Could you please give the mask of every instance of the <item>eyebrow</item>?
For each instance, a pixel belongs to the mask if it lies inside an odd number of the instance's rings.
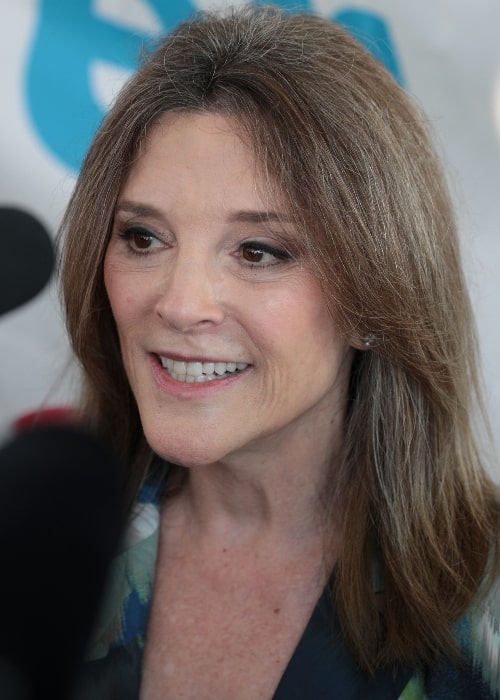
[[[153,217],[158,218],[162,218],[162,215],[160,211],[154,207],[137,203],[132,202],[127,200],[123,200],[116,205],[115,212],[127,212],[139,216]]]
[[[271,211],[258,211],[245,210],[236,213],[230,217],[231,221],[246,223],[253,223],[257,224],[264,223],[291,223],[292,221],[288,214]]]
[[[243,210],[234,213],[229,217],[230,222],[239,223],[261,224],[264,223],[292,223],[292,220],[288,214],[274,211]],[[127,200],[123,200],[117,204],[115,212],[127,212],[137,216],[154,217],[152,218],[163,219],[163,213],[155,207],[134,202]]]

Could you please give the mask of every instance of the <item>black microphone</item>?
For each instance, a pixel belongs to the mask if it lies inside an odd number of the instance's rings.
[[[0,316],[22,305],[33,298],[43,289],[50,279],[54,268],[54,251],[51,239],[45,228],[37,219],[27,212],[14,208],[0,207]]]
[[[67,700],[71,695],[97,615],[111,561],[118,547],[124,524],[123,473],[109,447],[93,436],[73,426],[34,428],[15,437],[0,450],[0,696],[4,700]]]

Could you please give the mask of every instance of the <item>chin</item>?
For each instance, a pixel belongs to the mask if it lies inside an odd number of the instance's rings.
[[[213,449],[204,441],[198,442],[191,439],[185,440],[173,439],[169,440],[167,436],[163,435],[151,434],[146,434],[146,438],[153,451],[161,458],[170,463],[187,468],[199,467],[209,465],[221,460],[225,455],[221,450]]]

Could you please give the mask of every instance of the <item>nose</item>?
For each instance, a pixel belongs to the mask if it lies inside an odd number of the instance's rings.
[[[178,332],[187,332],[198,329],[203,329],[221,324],[224,319],[225,314],[221,291],[222,287],[221,278],[216,271],[215,266],[208,261],[190,258],[179,254],[176,259],[171,261],[167,270],[163,270],[158,297],[156,302],[155,311],[162,321]]]

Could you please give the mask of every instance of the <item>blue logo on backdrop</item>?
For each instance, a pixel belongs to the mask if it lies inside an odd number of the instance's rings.
[[[97,127],[104,116],[106,108],[96,95],[92,80],[92,72],[100,64],[123,71],[133,71],[141,54],[154,38],[166,32],[195,12],[198,7],[190,0],[136,0],[156,20],[154,30],[132,29],[123,21],[107,17],[96,8],[98,0],[40,0],[38,21],[29,58],[27,74],[27,104],[33,125],[40,138],[50,152],[72,170],[77,171]],[[381,60],[401,83],[402,75],[388,24],[380,15],[364,10],[346,8],[332,14],[331,18],[344,25]],[[313,12],[310,0],[278,0],[275,4],[287,9]],[[101,9],[106,4],[101,0]]]
[[[368,48],[375,57],[380,60],[393,75],[400,84],[404,84],[403,74],[392,39],[388,24],[381,16],[366,10],[346,9],[337,12],[333,15],[333,19],[350,31],[352,35]]]

